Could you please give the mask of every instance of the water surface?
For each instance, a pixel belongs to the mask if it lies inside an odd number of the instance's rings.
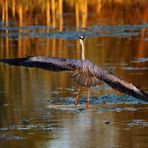
[[[58,73],[45,71],[40,69],[10,66],[5,64],[0,64],[0,147],[16,147],[65,148],[73,147],[76,148],[82,147],[123,148],[146,148],[148,144],[148,106],[146,102],[138,100],[132,97],[119,93],[103,83],[96,87],[91,89],[91,106],[89,110],[84,109],[87,95],[87,89],[81,89],[79,105],[77,109],[74,108],[74,100],[77,93],[78,87],[65,72]],[[77,39],[80,34],[85,36],[86,57],[97,65],[105,68],[128,81],[143,89],[148,91],[148,33],[148,25],[145,1],[140,1],[138,4],[133,2],[123,4],[114,2],[112,3],[97,4],[96,0],[92,4],[87,1],[84,5],[76,2],[69,2],[65,1],[62,12],[59,6],[54,9],[50,8],[51,16],[49,16],[48,8],[39,1],[30,8],[30,3],[21,3],[14,8],[15,4],[8,4],[8,12],[6,11],[8,1],[4,4],[0,3],[1,12],[3,16],[0,22],[0,58],[8,58],[30,56],[41,56],[64,57],[76,59],[80,59],[81,48]],[[23,4],[26,9],[22,9]]]

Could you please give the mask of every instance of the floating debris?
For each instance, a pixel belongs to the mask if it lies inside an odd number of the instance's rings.
[[[107,125],[111,124],[111,121],[105,121],[104,123]]]

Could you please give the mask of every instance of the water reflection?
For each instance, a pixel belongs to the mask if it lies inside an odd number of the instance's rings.
[[[42,0],[32,1],[6,0],[0,2],[0,13],[2,17],[0,24],[0,58],[6,58],[30,56],[45,56],[64,57],[76,59],[80,59],[80,46],[76,39],[81,34],[85,35],[86,57],[96,64],[105,67],[130,82],[148,91],[148,66],[147,57],[148,53],[147,46],[147,34],[148,30],[147,17],[147,6],[145,1],[108,1],[96,1],[80,0],[76,1],[58,0],[48,0],[44,4]],[[142,148],[147,147],[148,135],[147,105],[140,102],[131,102],[124,97],[124,101],[119,99],[120,104],[116,103],[116,97],[112,97],[122,95],[104,84],[91,90],[92,98],[111,96],[111,100],[106,102],[101,101],[97,104],[92,105],[90,110],[86,111],[83,105],[80,105],[78,110],[73,109],[73,105],[64,103],[63,101],[49,102],[52,100],[64,98],[74,98],[78,88],[66,73],[56,73],[35,69],[11,66],[0,64],[0,147],[65,147],[137,147],[137,145]],[[81,99],[86,96],[86,90],[82,90]]]
[[[60,131],[60,138],[54,141],[54,139],[52,142],[50,146],[53,147],[59,147],[61,143],[66,147],[72,147],[70,146],[79,147],[97,147],[106,147],[110,146],[115,147],[121,145],[124,147],[136,146],[136,143],[141,143],[137,138],[137,142],[132,143],[134,136],[134,129],[133,131],[126,127],[126,123],[124,118],[126,116],[126,112],[124,117],[120,113],[120,121],[119,123],[116,119],[115,121],[111,121],[111,125],[105,125],[105,121],[111,119],[112,119],[112,113],[108,113],[108,112],[102,115],[97,113],[88,112],[86,113],[80,114],[78,115],[78,119],[75,119],[75,121],[70,121],[70,123],[67,121],[64,122],[64,130]],[[131,139],[129,143],[126,142],[129,137]],[[123,137],[121,136],[126,135],[125,138],[118,139],[120,138],[118,137]],[[118,112],[113,115],[118,116]],[[132,115],[131,113],[131,117],[132,119]],[[117,126],[120,125],[119,127]]]
[[[16,140],[9,142],[9,141],[3,146],[11,146],[12,144],[17,147],[19,147],[21,143],[25,146],[33,147],[37,147],[38,144],[42,147],[60,147],[62,144],[62,147],[96,147],[96,145],[100,147],[106,147],[110,146],[115,147],[120,145],[126,147],[136,147],[137,143],[145,147],[145,141],[147,136],[147,132],[146,128],[144,128],[148,126],[147,118],[146,113],[147,115],[147,106],[142,106],[138,105],[139,111],[117,111],[119,112],[113,111],[109,111],[97,112],[92,109],[89,111],[83,111],[79,113],[66,111],[57,110],[49,110],[43,113],[42,112],[42,117],[38,115],[39,121],[35,120],[30,121],[30,125],[27,125],[28,128],[19,128],[22,126],[16,124],[9,129],[15,129],[12,134],[10,130],[6,130],[7,133],[11,133],[10,135],[20,136],[25,137],[25,139],[15,142]],[[113,107],[121,107],[121,105]],[[41,124],[38,124],[40,120]],[[108,120],[109,124],[106,124]],[[34,121],[35,125],[32,124]],[[135,140],[136,137],[136,142]]]

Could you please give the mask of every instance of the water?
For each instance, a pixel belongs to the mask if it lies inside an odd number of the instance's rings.
[[[68,74],[64,72],[58,73],[45,71],[40,69],[10,66],[5,64],[0,64],[0,147],[39,147],[44,148],[48,147],[55,148],[67,148],[72,147],[77,148],[82,147],[123,148],[146,148],[148,144],[148,121],[147,117],[148,111],[148,106],[146,102],[119,93],[103,83],[96,87],[91,89],[91,106],[89,110],[85,110],[85,106],[87,95],[87,89],[81,89],[79,104],[77,109],[74,108],[74,103],[78,88],[76,84],[71,79]],[[14,13],[12,4],[12,9],[8,3],[9,10],[15,16],[8,15],[9,19],[4,14],[5,18],[0,20],[0,58],[8,58],[30,56],[41,56],[64,57],[76,59],[80,59],[80,46],[77,39],[80,34],[85,36],[86,57],[94,63],[105,68],[126,80],[148,91],[148,46],[147,39],[148,25],[146,16],[146,8],[144,0],[133,7],[134,3],[132,4],[125,3],[121,8],[118,3],[110,4],[105,3],[100,10],[94,3],[93,7],[87,0],[88,10],[86,10],[83,4],[84,12],[79,11],[82,4],[78,5],[74,3],[66,2],[67,6],[63,5],[62,18],[58,12],[55,16],[51,8],[51,19],[49,24],[45,18],[46,8],[38,2],[29,9],[23,9],[23,16],[21,12],[22,5],[30,7],[29,2],[19,6]],[[39,12],[33,13],[37,7]],[[0,8],[4,8],[1,2]],[[134,7],[134,13],[131,12]]]

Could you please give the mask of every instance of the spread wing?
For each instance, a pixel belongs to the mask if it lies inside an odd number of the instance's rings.
[[[22,66],[31,67],[35,67],[51,71],[73,71],[77,68],[80,67],[80,62],[79,60],[75,60],[64,58],[58,58],[46,57],[41,56],[37,57],[29,57],[21,58],[5,59],[1,59],[0,62],[2,62],[7,63],[11,65]]]
[[[121,92],[132,96],[139,99],[146,101],[148,101],[148,93],[138,88],[131,83],[129,83],[118,77],[107,71],[100,68],[98,68],[96,72],[97,76],[97,78],[101,79],[103,81],[113,88]]]
[[[143,90],[139,89],[130,83],[128,83],[122,79],[103,69],[95,65],[88,60],[76,60],[64,58],[60,58],[44,57],[25,57],[27,58],[23,58],[5,59],[1,59],[0,62],[8,63],[9,64],[18,66],[35,67],[36,67],[51,71],[73,71],[78,70],[83,73],[86,74],[90,73],[93,76],[103,81],[113,88],[119,91],[137,98],[146,101],[148,101],[148,93],[144,92]],[[87,76],[85,80],[84,78],[84,81],[87,81]]]

